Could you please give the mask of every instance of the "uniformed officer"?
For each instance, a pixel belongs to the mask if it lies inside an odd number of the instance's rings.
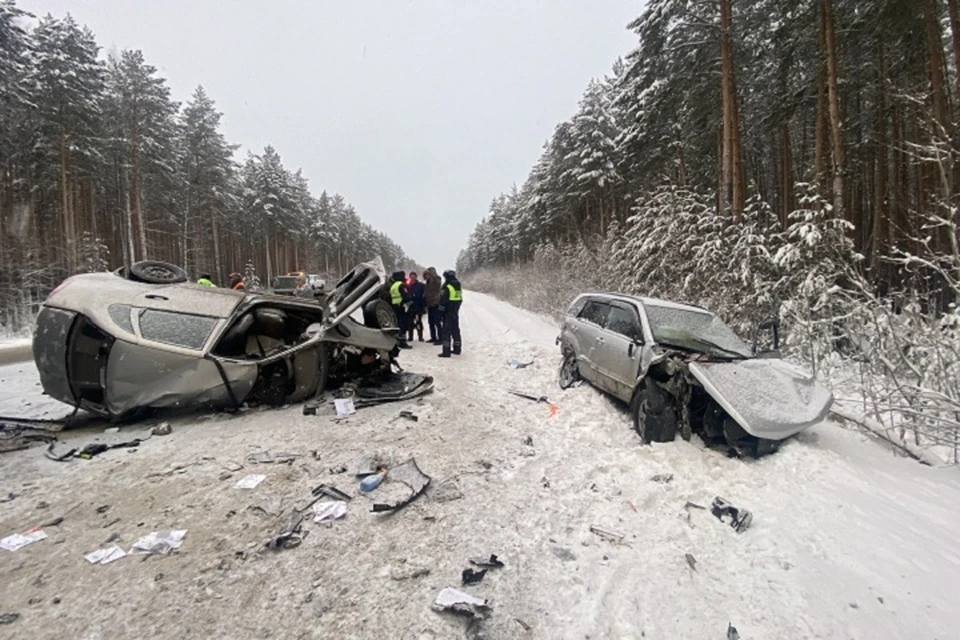
[[[462,351],[462,342],[459,321],[459,314],[463,298],[462,285],[456,277],[455,271],[448,270],[443,273],[444,280],[439,305],[443,318],[441,343],[442,351],[437,357],[448,358],[452,355],[460,355]]]

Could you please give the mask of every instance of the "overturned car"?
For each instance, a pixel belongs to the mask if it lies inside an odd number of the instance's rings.
[[[67,279],[51,293],[39,311],[33,343],[34,356],[45,393],[63,402],[109,418],[125,418],[147,409],[206,406],[238,409],[243,403],[279,405],[304,400],[326,387],[329,380],[388,374],[397,354],[397,322],[391,307],[376,297],[386,275],[381,261],[360,264],[340,280],[321,305],[315,300],[206,287],[189,283],[181,268],[161,262],[140,262],[114,272],[77,275]],[[351,317],[362,310],[363,323]]]
[[[644,443],[672,441],[678,433],[686,440],[696,433],[709,445],[729,446],[739,455],[759,456],[776,450],[782,441],[825,418],[833,401],[832,393],[807,373],[780,358],[777,322],[770,320],[757,329],[773,331],[773,350],[757,353],[756,342],[751,349],[714,314],[702,308],[653,299],[613,294],[582,294],[568,308],[557,342],[561,348],[560,387],[567,388],[581,378],[629,404],[636,429]]]

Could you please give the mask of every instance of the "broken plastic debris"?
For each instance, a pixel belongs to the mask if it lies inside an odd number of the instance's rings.
[[[89,553],[84,556],[86,560],[92,564],[99,564],[104,565],[119,559],[127,555],[119,546],[114,545],[110,547],[97,550],[93,552]]]
[[[259,485],[267,476],[259,474],[249,474],[238,481],[235,486],[236,488],[245,489],[252,489]]]
[[[610,542],[617,543],[622,543],[626,535],[595,525],[591,525],[589,529],[594,534]]]
[[[489,558],[477,557],[472,557],[469,559],[470,563],[480,567],[491,568],[500,568],[504,567],[504,563],[494,554],[490,554]]]
[[[136,552],[146,553],[167,554],[172,550],[177,549],[181,546],[187,530],[169,530],[165,531],[153,532],[136,540],[131,549],[131,553]]]
[[[532,360],[528,362],[521,362],[515,358],[509,361],[508,366],[512,369],[522,369],[528,367],[533,364]]]
[[[476,571],[471,568],[467,568],[462,571],[462,583],[465,585],[475,584],[481,582],[487,571],[487,569],[483,569]]]
[[[390,469],[389,473],[391,480],[401,482],[411,488],[411,494],[404,499],[391,504],[375,503],[372,508],[372,512],[394,511],[403,508],[424,492],[431,482],[431,478],[421,471],[413,457],[404,462]]]
[[[338,416],[348,416],[356,413],[356,409],[354,403],[353,398],[345,398],[341,399],[335,399],[334,402],[336,410]]]
[[[740,533],[749,527],[752,522],[752,514],[749,510],[743,509],[739,509],[718,496],[714,500],[711,506],[711,513],[722,522],[726,522],[738,533]]]
[[[438,595],[433,606],[434,610],[439,611],[447,611],[476,618],[484,618],[492,610],[485,599],[478,598],[453,588],[445,588]]]
[[[347,513],[347,503],[344,501],[325,501],[314,504],[314,514],[315,512],[314,522],[319,523],[336,520],[341,518]]]
[[[40,526],[22,534],[13,534],[0,540],[0,548],[13,552],[23,547],[48,537]]]

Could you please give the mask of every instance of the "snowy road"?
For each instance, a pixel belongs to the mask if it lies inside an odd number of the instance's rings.
[[[465,353],[460,359],[439,360],[434,347],[418,344],[400,357],[406,369],[435,374],[438,391],[423,402],[365,409],[345,423],[301,414],[300,407],[227,416],[193,416],[173,420],[174,434],[150,439],[133,452],[115,449],[89,461],[54,463],[36,448],[0,456],[0,496],[18,496],[0,506],[0,537],[64,515],[63,525],[46,529],[50,537],[13,553],[0,550],[0,613],[19,612],[20,619],[0,631],[13,637],[432,638],[723,638],[731,621],[744,640],[775,638],[957,638],[960,556],[955,539],[960,526],[960,473],[899,459],[865,437],[830,424],[819,425],[762,461],[730,460],[691,441],[640,447],[624,409],[587,386],[562,392],[555,386],[556,326],[496,300],[468,292],[463,313]],[[390,517],[370,513],[371,498],[359,496],[350,502],[347,517],[329,527],[312,523],[301,547],[278,552],[260,551],[263,541],[283,529],[284,514],[322,481],[357,494],[353,473],[330,473],[368,453],[415,459],[434,480],[429,495]],[[464,620],[432,612],[429,606],[442,587],[458,587],[469,557],[492,553],[507,564],[465,590],[491,601],[491,618],[468,630]],[[125,558],[105,566],[91,566],[82,558],[116,533],[124,549],[145,532],[169,528],[188,529],[182,548],[170,557]],[[687,501],[706,506],[717,494],[754,512],[754,526],[739,535],[704,511],[683,509]],[[266,449],[299,455],[291,465],[250,463],[248,454]],[[506,394],[513,387],[549,396],[561,409],[551,418],[547,407]],[[246,473],[266,474],[264,482],[249,492],[233,486]],[[626,536],[616,545],[590,532],[593,524]],[[403,407],[418,413],[419,422],[395,419]],[[527,369],[508,369],[511,358],[536,361]],[[147,425],[133,425],[110,437],[125,439]],[[68,435],[78,442],[92,438],[88,431]],[[230,462],[246,465],[227,478]],[[671,473],[669,483],[650,480]]]

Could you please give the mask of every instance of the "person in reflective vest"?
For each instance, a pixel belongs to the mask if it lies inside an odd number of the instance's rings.
[[[399,330],[398,341],[398,346],[403,349],[411,348],[407,341],[407,335],[409,330],[408,323],[408,315],[406,306],[408,302],[408,293],[405,284],[405,271],[397,271],[392,274],[392,282],[390,283],[389,290],[390,303],[397,317]]]
[[[200,275],[199,279],[197,280],[197,284],[202,286],[213,287],[217,286],[213,283],[210,275],[206,273]]]
[[[460,307],[462,306],[463,295],[462,286],[457,278],[455,272],[451,270],[443,272],[444,281],[441,291],[439,307],[443,316],[441,341],[442,351],[438,356],[444,358],[448,358],[452,355],[460,355],[462,351],[462,341],[459,320]]]

